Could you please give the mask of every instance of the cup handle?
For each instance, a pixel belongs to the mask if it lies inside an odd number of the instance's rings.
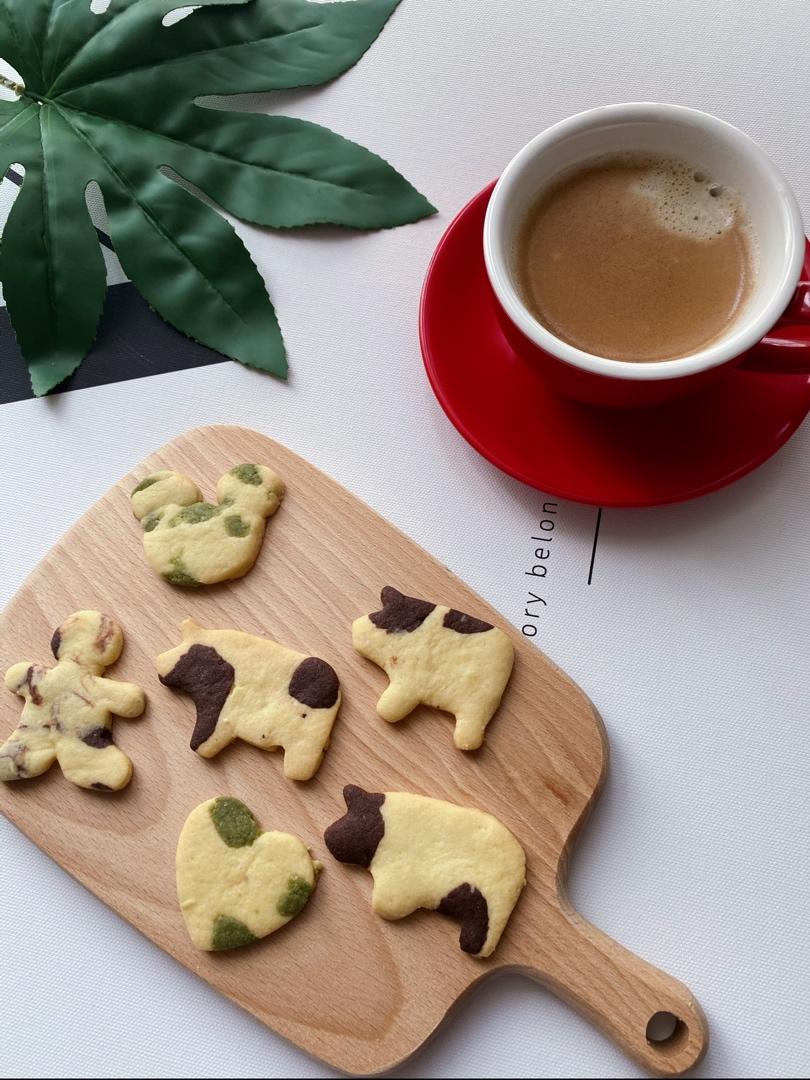
[[[741,369],[782,374],[810,374],[810,281],[801,281],[785,312],[771,331],[749,351],[740,365]]]

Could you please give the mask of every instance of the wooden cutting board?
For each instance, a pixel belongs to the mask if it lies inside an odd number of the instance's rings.
[[[352,619],[376,609],[383,584],[471,613],[508,629],[506,621],[441,564],[328,477],[280,445],[246,428],[213,427],[191,431],[167,445],[113,488],[45,557],[0,618],[0,672],[19,660],[51,662],[48,646],[53,629],[73,610],[99,607],[121,622],[127,635],[123,656],[108,674],[143,685],[150,701],[141,720],[115,720],[115,740],[136,763],[134,782],[118,795],[82,791],[63,779],[56,765],[40,779],[0,785],[0,810],[79,881],[183,964],[288,1039],[339,1069],[366,1075],[395,1067],[419,1048],[466,990],[497,972],[518,970],[543,984],[588,1017],[641,1065],[658,1075],[678,1075],[694,1065],[706,1050],[707,1030],[701,1009],[685,986],[627,951],[580,917],[566,898],[565,879],[570,845],[605,777],[607,747],[603,724],[586,695],[539,651],[512,631],[517,656],[514,674],[481,751],[465,754],[452,746],[452,717],[423,707],[396,726],[378,719],[374,704],[388,682],[382,671],[353,652],[350,630]],[[348,782],[373,790],[413,791],[488,810],[514,831],[526,850],[529,880],[495,955],[483,963],[459,951],[455,923],[423,911],[394,924],[379,919],[370,909],[371,876],[333,861],[322,840],[324,828],[343,814],[342,787]],[[285,781],[280,754],[266,754],[239,742],[212,760],[202,760],[188,748],[194,719],[191,701],[160,686],[151,660],[180,641],[178,623],[188,615],[208,627],[235,627],[329,660],[340,676],[345,697],[325,762],[312,782]],[[304,839],[325,866],[312,901],[300,917],[270,939],[231,953],[201,953],[190,944],[175,898],[174,855],[179,831],[191,808],[217,794],[234,794],[254,810],[264,827],[291,831]],[[160,468],[174,468],[192,477],[210,499],[220,473],[243,460],[268,463],[284,477],[289,494],[268,527],[264,547],[253,570],[241,581],[201,590],[182,590],[164,583],[147,566],[128,496],[139,479]],[[19,718],[20,700],[0,687],[0,733],[5,738]],[[654,1043],[647,1038],[648,1022],[661,1011],[678,1019],[671,1037]]]

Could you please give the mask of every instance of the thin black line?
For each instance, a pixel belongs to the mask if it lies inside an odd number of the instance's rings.
[[[596,553],[602,515],[602,508],[599,506],[597,515],[595,531],[588,578],[587,584],[590,585],[592,584],[593,573]]]
[[[100,243],[109,250],[114,252],[114,247],[110,237],[100,229],[95,228],[96,233]],[[10,168],[4,176],[17,186],[21,187],[25,178],[14,170]]]

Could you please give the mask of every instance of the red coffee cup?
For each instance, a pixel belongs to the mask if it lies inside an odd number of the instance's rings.
[[[806,242],[801,213],[793,193],[773,161],[746,135],[721,119],[686,107],[656,103],[632,103],[607,106],[577,114],[549,128],[526,145],[507,166],[492,193],[484,224],[484,252],[488,276],[496,297],[501,327],[514,350],[527,362],[539,367],[552,385],[563,394],[593,404],[613,406],[641,406],[661,403],[694,393],[740,365],[776,372],[810,372],[810,282],[801,281]],[[719,340],[692,354],[676,359],[640,363],[616,360],[588,353],[561,340],[539,323],[524,303],[517,285],[514,265],[517,233],[538,196],[564,171],[610,152],[648,153],[684,159],[739,193],[748,208],[758,256],[755,284],[743,309]]]

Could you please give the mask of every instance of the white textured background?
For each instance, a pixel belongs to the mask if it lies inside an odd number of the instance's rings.
[[[277,302],[295,372],[288,387],[230,364],[0,407],[0,604],[4,604],[67,526],[140,458],[187,427],[216,421],[249,424],[281,440],[347,485],[453,568],[519,626],[541,496],[498,474],[460,440],[433,400],[421,367],[416,328],[419,289],[430,253],[452,215],[538,130],[576,110],[620,100],[661,99],[705,108],[744,128],[775,157],[810,212],[810,137],[807,124],[808,6],[805,0],[498,0],[407,0],[359,67],[323,91],[277,95],[269,106],[322,122],[386,155],[441,208],[440,217],[389,233],[359,236],[323,230],[303,236],[275,236],[240,226]],[[735,487],[690,505],[650,511],[605,512],[593,584],[586,586],[595,511],[562,503],[539,644],[580,682],[600,707],[612,738],[612,769],[605,792],[574,860],[570,887],[577,907],[623,943],[688,983],[709,1013],[713,1043],[699,1077],[799,1077],[810,1065],[808,738],[810,511],[806,498],[810,432],[806,426],[779,456]],[[332,1075],[213,992],[116,917],[0,819],[0,1072],[5,1076],[278,1077]],[[538,986],[514,976],[482,987],[400,1076],[633,1077],[640,1074],[612,1046]]]

